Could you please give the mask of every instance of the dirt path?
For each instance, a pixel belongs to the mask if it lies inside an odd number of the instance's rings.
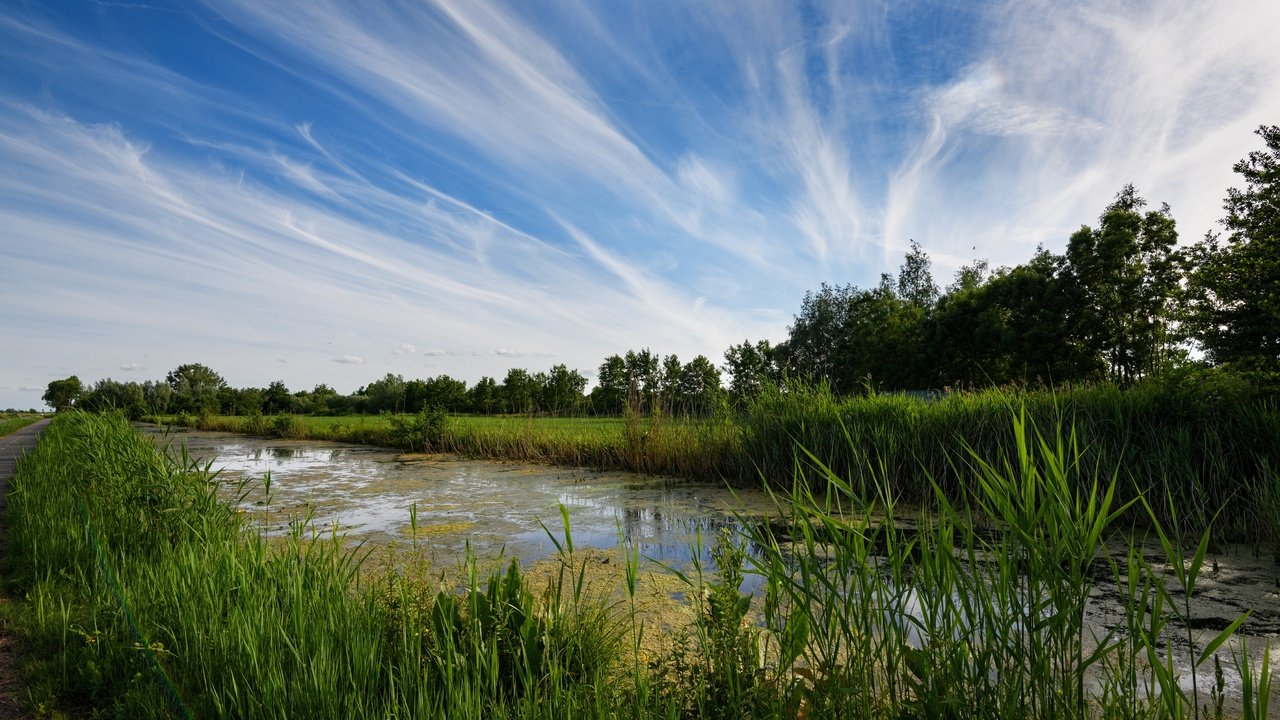
[[[12,630],[6,622],[0,621],[0,720],[17,720],[32,717],[27,709],[28,699],[17,668],[18,652],[15,646],[16,639]],[[45,419],[0,438],[0,562],[7,559],[7,526],[4,513],[7,509],[7,485],[16,468],[17,462],[24,454],[34,448],[38,438],[50,421]],[[0,594],[0,603],[8,603],[10,599]]]

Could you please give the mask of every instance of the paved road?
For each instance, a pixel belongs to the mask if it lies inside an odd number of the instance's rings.
[[[0,513],[6,509],[7,483],[10,477],[14,474],[18,459],[35,447],[38,438],[50,421],[50,419],[44,419],[21,429],[7,436],[0,437]]]
[[[31,717],[29,695],[18,670],[19,654],[16,644],[18,639],[7,621],[0,625],[0,720],[26,720]],[[7,535],[3,516],[7,503],[7,483],[15,471],[18,459],[35,447],[38,438],[50,421],[45,419],[0,438],[0,556],[7,556]],[[0,595],[0,603],[7,604],[10,598]]]

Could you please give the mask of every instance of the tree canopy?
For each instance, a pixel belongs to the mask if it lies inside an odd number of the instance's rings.
[[[59,412],[72,408],[83,392],[83,386],[78,376],[72,375],[63,379],[51,381],[42,397],[43,401]]]
[[[1199,342],[1212,362],[1247,370],[1275,372],[1280,368],[1280,126],[1261,126],[1257,131],[1266,147],[1237,162],[1233,168],[1245,182],[1244,189],[1229,188],[1224,205],[1226,215],[1222,222],[1228,233],[1224,243],[1219,235],[1211,234],[1189,250],[1185,334]]]

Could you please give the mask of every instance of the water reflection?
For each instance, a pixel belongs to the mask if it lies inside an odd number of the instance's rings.
[[[375,544],[410,541],[410,507],[417,505],[418,543],[439,562],[463,559],[468,548],[478,556],[503,554],[533,561],[552,554],[563,540],[562,505],[569,515],[574,547],[612,549],[622,544],[643,556],[675,567],[697,558],[709,566],[709,549],[720,530],[740,527],[734,512],[760,513],[770,505],[762,493],[735,494],[714,484],[679,482],[624,473],[482,461],[400,460],[396,453],[369,447],[256,439],[210,433],[193,433],[184,438],[191,455],[212,460],[231,484],[246,478],[252,488],[241,506],[268,535],[286,534],[302,519],[310,518],[313,528],[338,530],[351,538]],[[269,471],[271,479],[270,498],[260,481]]]

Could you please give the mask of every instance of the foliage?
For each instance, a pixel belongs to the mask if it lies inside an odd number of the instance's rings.
[[[306,426],[301,417],[289,414],[279,414],[271,421],[271,434],[282,439],[304,439],[307,435]],[[251,416],[248,424],[255,424],[255,418]]]
[[[117,416],[74,414],[54,424],[14,478],[10,514],[15,577],[23,597],[19,623],[35,653],[28,659],[36,703],[47,707],[59,699],[109,717],[311,717],[532,717],[599,716],[621,702],[607,679],[614,646],[596,605],[566,595],[555,605],[538,600],[517,568],[479,584],[473,563],[468,587],[424,593],[420,581],[395,575],[373,584],[362,579],[358,555],[336,538],[306,537],[301,529],[272,544],[243,526],[239,516],[218,500],[217,476],[198,463],[170,459]]]
[[[654,413],[676,416],[692,415],[703,416],[714,412],[719,405],[723,395],[719,370],[701,354],[683,365],[676,354],[661,357],[645,350],[628,351],[625,356],[611,355],[598,367],[597,384],[590,396],[591,409],[598,414]]]
[[[392,416],[391,421],[394,437],[397,443],[413,451],[431,452],[443,449],[444,443],[450,420],[448,412],[439,405],[424,407],[416,416]]]
[[[1166,363],[1172,338],[1169,329],[1172,296],[1181,278],[1173,256],[1177,240],[1176,228],[1167,205],[1156,211],[1140,213],[1146,203],[1131,185],[1126,185],[1103,213],[1095,230],[1084,226],[1072,236],[1067,247],[1063,286],[1069,300],[1067,315],[1070,329],[1086,356],[1085,363],[1100,362],[1108,378],[1124,384],[1155,373]]]
[[[781,371],[778,361],[779,352],[765,339],[752,344],[748,339],[739,345],[731,346],[724,354],[726,363],[723,369],[730,377],[729,386],[730,395],[735,403],[742,404],[759,394],[768,384],[778,382],[781,378]]]
[[[663,660],[662,674],[679,679],[663,688],[674,696],[669,699],[689,718],[775,717],[779,705],[791,704],[778,695],[778,686],[770,683],[769,673],[763,663],[761,632],[751,612],[752,595],[741,593],[746,552],[742,539],[723,529],[716,538],[710,554],[719,577],[709,582],[702,577],[700,565],[696,578],[681,575],[694,594],[696,604],[694,646],[690,647],[687,641]],[[794,715],[794,707],[786,715]]]
[[[1256,131],[1267,147],[1236,163],[1234,169],[1246,183],[1244,190],[1231,188],[1223,205],[1227,213],[1223,223],[1229,234],[1225,244],[1213,233],[1189,250],[1188,294],[1185,313],[1186,333],[1200,342],[1211,362],[1280,375],[1280,126],[1262,126]]]
[[[1179,500],[1187,527],[1203,526],[1219,508],[1226,508],[1223,536],[1258,541],[1280,531],[1280,514],[1268,514],[1257,492],[1280,466],[1280,407],[1245,376],[1208,367],[1186,366],[1126,389],[1108,384],[1047,390],[1008,388],[929,395],[879,394],[844,398],[825,387],[796,382],[768,387],[737,414],[700,418],[630,413],[623,418],[563,418],[516,416],[449,416],[442,426],[419,416],[296,417],[304,437],[455,453],[474,457],[523,460],[628,470],[753,485],[763,479],[776,487],[789,488],[798,458],[797,443],[849,481],[862,485],[880,474],[906,499],[925,500],[929,490],[917,474],[922,468],[946,488],[957,489],[964,477],[947,458],[954,443],[961,439],[989,458],[1007,457],[1015,448],[1002,420],[1011,404],[1024,404],[1030,420],[1042,426],[1070,420],[1083,442],[1090,463],[1122,466],[1120,489],[1125,500],[1144,494],[1170,492]],[[252,418],[212,418],[209,428],[251,432]],[[193,426],[198,419],[189,417],[172,421]]]
[[[51,381],[42,397],[43,401],[49,406],[60,412],[72,408],[83,393],[83,385],[77,376],[73,375],[63,379]]]
[[[370,383],[356,392],[357,396],[363,396],[367,398],[365,412],[376,413],[386,412],[399,413],[405,410],[405,402],[406,384],[402,375],[388,373],[381,379]]]

